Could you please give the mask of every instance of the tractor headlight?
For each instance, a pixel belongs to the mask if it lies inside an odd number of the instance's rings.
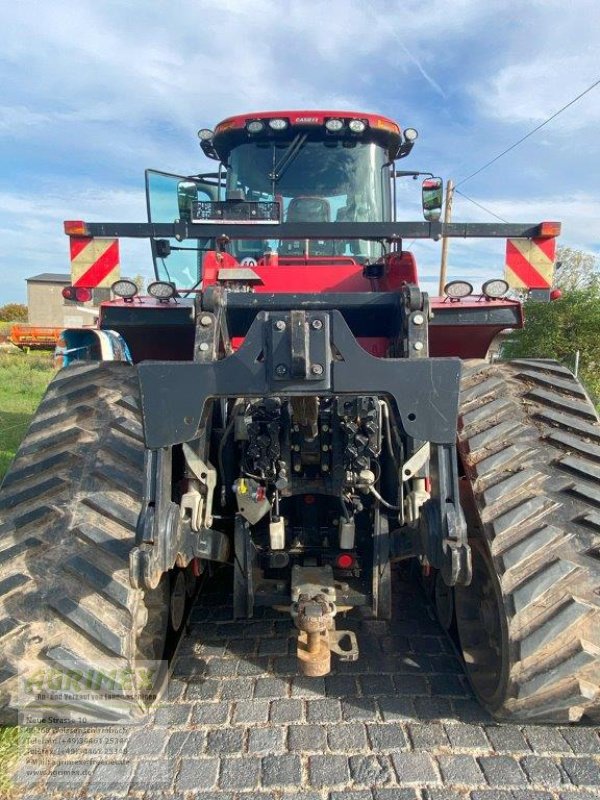
[[[127,279],[122,279],[113,283],[111,287],[112,293],[118,297],[126,300],[131,299],[138,293],[138,287],[135,282]]]
[[[403,131],[404,139],[408,142],[415,142],[418,137],[418,133],[416,129],[408,128]]]
[[[214,135],[213,131],[211,129],[203,128],[198,131],[198,138],[202,141],[209,141],[213,139]]]
[[[334,133],[338,132],[343,129],[344,125],[343,120],[336,118],[330,118],[325,123],[325,128],[330,132]]]
[[[253,134],[258,134],[263,130],[265,126],[263,121],[259,120],[252,120],[246,123],[246,129],[248,133]]]
[[[504,296],[509,291],[509,285],[504,279],[492,279],[485,282],[482,286],[482,293],[487,297],[491,299],[498,299]]]
[[[174,297],[176,293],[176,287],[171,283],[161,281],[157,281],[150,284],[147,289],[149,295],[158,300],[165,301]]]
[[[352,119],[348,124],[349,129],[354,133],[359,134],[364,132],[366,128],[366,124],[363,120],[357,119]]]
[[[470,295],[473,291],[473,287],[469,282],[457,280],[456,281],[452,281],[446,284],[444,288],[444,293],[451,299],[459,299]]]
[[[288,127],[288,123],[286,119],[280,118],[276,118],[269,120],[269,126],[272,130],[279,131],[284,130]]]

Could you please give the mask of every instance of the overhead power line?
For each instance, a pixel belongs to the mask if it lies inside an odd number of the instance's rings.
[[[486,169],[531,136],[542,128],[591,91],[600,84],[600,79],[598,79],[578,95],[549,117],[513,144],[474,172],[458,182],[456,186],[460,186]]]
[[[472,199],[456,188],[455,187],[455,192],[468,201],[481,209],[492,216],[504,223],[508,223],[508,220],[507,220],[493,212],[480,203]]]

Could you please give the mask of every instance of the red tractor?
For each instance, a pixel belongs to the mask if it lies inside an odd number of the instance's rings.
[[[392,614],[391,564],[410,559],[418,566],[442,624],[458,644],[473,691],[496,717],[543,722],[600,718],[600,423],[585,391],[565,366],[545,360],[490,362],[487,350],[500,331],[523,326],[521,303],[505,298],[506,283],[491,279],[475,294],[467,282],[448,283],[443,297],[430,299],[419,287],[416,263],[404,240],[476,236],[547,240],[559,232],[558,224],[441,224],[442,181],[428,176],[423,185],[424,222],[396,222],[396,179],[411,174],[394,166],[413,149],[418,133],[377,115],[344,112],[284,111],[232,117],[199,134],[202,151],[218,165],[212,174],[184,176],[147,172],[148,223],[64,223],[81,250],[92,237],[150,238],[157,279],[142,297],[131,280],[113,284],[115,299],[101,306],[99,328],[62,332],[64,367],[53,380],[2,487],[0,559],[0,692],[7,711],[15,704],[16,671],[21,663],[91,664],[109,655],[128,668],[145,659],[161,659],[181,630],[200,579],[224,564],[232,572],[233,616],[243,621],[263,606],[285,609],[298,632],[299,669],[306,675],[324,675],[335,658],[359,659],[356,637],[342,626],[351,609],[385,620]]]

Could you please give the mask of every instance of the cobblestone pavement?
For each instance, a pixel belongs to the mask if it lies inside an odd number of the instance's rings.
[[[169,698],[143,727],[65,730],[52,734],[52,754],[47,765],[23,764],[16,776],[28,800],[56,797],[112,798],[238,800],[298,797],[307,800],[450,800],[461,797],[471,800],[589,800],[600,797],[600,739],[598,729],[584,726],[525,726],[494,723],[475,702],[454,652],[413,583],[397,579],[393,623],[355,620],[340,626],[357,630],[362,657],[356,663],[336,663],[335,671],[327,678],[307,679],[298,676],[289,619],[270,610],[249,622],[229,622],[231,613],[218,594],[206,597],[192,612],[189,635],[182,643],[170,683]]]

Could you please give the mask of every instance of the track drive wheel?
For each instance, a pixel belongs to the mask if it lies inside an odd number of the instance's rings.
[[[466,477],[463,496],[473,557],[473,576],[470,586],[455,588],[455,609],[459,638],[469,679],[482,704],[497,717],[540,722],[599,720],[600,712],[600,420],[585,391],[568,369],[552,361],[521,360],[508,363],[466,362],[463,366],[459,428],[459,450]]]
[[[167,632],[180,618],[181,590],[175,604],[170,603],[170,587],[179,585],[169,573],[151,593],[133,589],[129,581],[129,554],[135,540],[136,524],[141,505],[144,454],[135,368],[123,363],[80,363],[61,370],[52,381],[0,490],[0,723],[15,721],[16,670],[23,662],[60,668],[69,660],[93,667],[103,659],[117,659],[118,666],[129,667],[142,660],[161,660]]]

